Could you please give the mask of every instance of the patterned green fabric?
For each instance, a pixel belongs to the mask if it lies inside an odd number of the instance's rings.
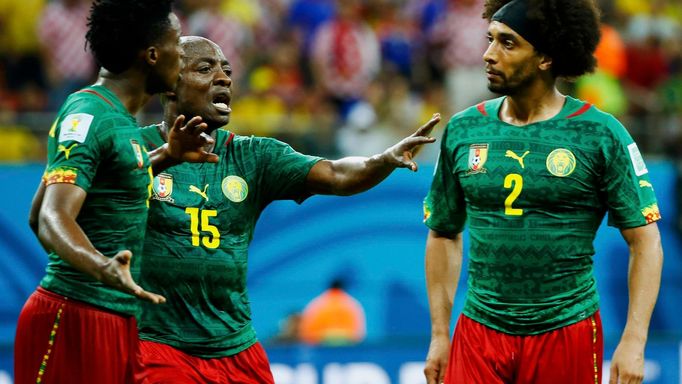
[[[425,200],[425,224],[439,233],[460,233],[467,222],[470,238],[468,290],[463,314],[494,329],[511,334],[525,335],[542,333],[577,322],[593,314],[598,308],[598,297],[593,273],[594,237],[605,213],[609,211],[609,224],[621,228],[643,226],[660,218],[654,192],[644,163],[635,144],[623,126],[612,116],[568,96],[562,111],[550,120],[519,127],[503,122],[497,117],[503,98],[495,99],[457,114],[450,121],[442,139],[440,156],[430,191]]]
[[[58,183],[70,183],[78,186],[88,193],[76,220],[94,246],[106,256],[111,257],[121,250],[127,249],[133,252],[132,273],[136,279],[138,260],[142,250],[152,178],[150,163],[136,122],[113,93],[101,86],[92,86],[71,95],[61,108],[49,134],[48,141],[48,161],[44,179],[47,185]],[[109,287],[78,271],[52,251],[49,256],[47,272],[40,285],[46,289],[68,297],[125,314],[135,314],[138,308],[137,299],[130,295]]]
[[[309,196],[305,189],[305,182],[308,172],[320,158],[302,155],[287,145],[274,139],[238,136],[224,130],[217,130],[215,153],[221,158],[217,164],[183,164],[170,168],[155,178],[142,266],[141,284],[147,289],[165,296],[168,300],[166,304],[159,306],[143,304],[139,324],[141,338],[167,344],[199,357],[206,358],[229,356],[244,350],[256,342],[256,335],[251,323],[251,313],[246,285],[248,250],[256,223],[263,209],[273,200],[292,199],[301,202]],[[143,128],[143,136],[151,147],[162,145],[163,141],[156,126]]]

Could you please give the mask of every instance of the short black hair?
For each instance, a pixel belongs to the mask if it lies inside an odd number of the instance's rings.
[[[545,41],[543,53],[552,58],[552,74],[556,77],[574,78],[593,71],[596,65],[595,51],[600,39],[600,12],[594,0],[525,0],[528,5],[528,18],[535,24]],[[512,0],[486,0],[484,8],[483,18],[489,21],[496,12]]]
[[[92,4],[88,21],[88,30],[86,36],[87,43],[98,64],[113,73],[120,73],[128,69],[132,66],[139,51],[157,42],[170,26],[168,17],[172,10],[172,0],[95,0]]]

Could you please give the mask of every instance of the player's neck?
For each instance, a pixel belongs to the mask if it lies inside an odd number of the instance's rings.
[[[164,141],[164,142],[168,142],[169,131],[172,125],[177,117],[177,114],[173,117],[166,116],[164,121],[163,121],[157,126],[160,134]],[[212,153],[214,152],[216,142],[215,142],[217,134],[217,129],[205,133],[209,135],[214,139],[214,142],[205,146],[204,148],[207,152]],[[186,119],[185,122],[186,122],[190,119]]]
[[[146,92],[145,79],[135,75],[129,71],[124,72],[120,74],[114,74],[105,70],[102,70],[95,84],[103,86],[116,95],[127,110],[132,115],[136,115],[152,96]]]
[[[560,113],[565,103],[565,96],[560,93],[553,85],[551,88],[535,89],[522,92],[506,97],[500,109],[499,116],[501,120],[510,124],[520,126],[526,125],[550,119]]]

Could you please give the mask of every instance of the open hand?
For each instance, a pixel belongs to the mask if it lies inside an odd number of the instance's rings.
[[[214,139],[204,132],[207,128],[207,124],[203,123],[201,117],[196,116],[191,119],[184,125],[185,119],[185,115],[179,115],[168,133],[167,148],[168,155],[173,159],[179,162],[207,162],[216,163],[219,159],[217,155],[206,150],[214,144]]]
[[[397,167],[404,168],[409,168],[413,171],[417,171],[418,167],[416,163],[413,159],[424,144],[433,143],[436,139],[429,136],[435,126],[437,125],[441,118],[439,113],[435,113],[428,122],[423,125],[411,135],[405,138],[387,150],[384,154],[388,161]]]
[[[130,262],[133,254],[128,250],[119,251],[119,252],[107,261],[101,270],[100,281],[108,285],[147,301],[157,304],[165,303],[166,299],[160,295],[146,291],[134,282],[130,272]]]

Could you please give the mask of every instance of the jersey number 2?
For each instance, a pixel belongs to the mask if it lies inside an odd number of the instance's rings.
[[[513,216],[521,216],[523,213],[523,209],[517,208],[512,207],[513,202],[517,199],[521,192],[523,187],[523,179],[521,175],[517,174],[508,174],[504,180],[504,188],[508,189],[512,189],[511,193],[507,197],[505,201],[505,214]]]
[[[217,227],[209,223],[209,218],[217,216],[217,210],[199,210],[199,208],[191,207],[186,208],[186,213],[190,215],[190,227],[192,236],[191,237],[192,245],[198,247],[201,243],[207,248],[213,249],[218,248],[220,241],[220,233]],[[210,235],[201,236],[199,229],[199,221],[201,221],[201,232],[208,232]]]

